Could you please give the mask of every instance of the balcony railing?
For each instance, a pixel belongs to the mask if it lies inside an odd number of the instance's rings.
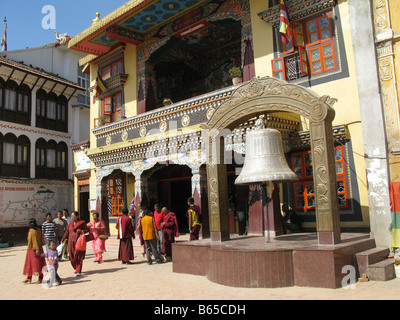
[[[169,131],[172,124],[174,125],[174,129],[179,129],[207,122],[215,111],[223,102],[229,98],[236,87],[229,87],[191,98],[129,118],[124,119],[120,121],[111,123],[106,123],[103,118],[96,118],[95,128],[91,131],[96,135],[97,141],[97,146],[99,147],[146,136],[146,135],[160,133],[165,131]]]

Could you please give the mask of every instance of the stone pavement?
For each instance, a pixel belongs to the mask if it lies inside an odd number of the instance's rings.
[[[95,263],[91,243],[89,243],[81,277],[76,277],[69,261],[61,261],[58,273],[63,280],[63,284],[52,289],[40,284],[23,284],[24,277],[22,273],[26,251],[26,244],[8,248],[0,248],[0,282],[1,286],[0,299],[27,300],[45,299],[52,300],[66,299],[79,300],[127,299],[138,300],[261,300],[322,300],[357,300],[370,299],[375,300],[400,299],[400,278],[385,282],[376,282],[356,283],[354,289],[329,289],[301,287],[275,288],[271,289],[259,288],[234,288],[216,284],[211,282],[205,277],[174,273],[172,271],[172,263],[168,263],[148,265],[142,255],[143,249],[140,245],[138,239],[134,240],[135,259],[133,265],[123,265],[118,259],[118,241],[114,236],[106,241],[107,251],[104,255],[104,261],[100,264]],[[187,234],[179,237],[179,241],[187,241]]]

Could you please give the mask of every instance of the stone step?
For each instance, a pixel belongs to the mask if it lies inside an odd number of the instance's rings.
[[[358,253],[356,254],[356,258],[359,272],[360,276],[365,273],[367,273],[367,268],[371,265],[379,262],[383,260],[387,259],[389,253],[389,249],[385,248],[373,248]]]
[[[369,279],[369,280],[378,281],[387,281],[396,278],[396,276],[394,266],[394,260],[392,259],[386,259],[379,262],[369,265],[366,272]]]

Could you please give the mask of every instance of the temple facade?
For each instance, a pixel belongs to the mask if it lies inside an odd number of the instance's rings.
[[[362,117],[373,107],[362,103],[365,87],[360,84],[357,61],[363,55],[354,49],[353,43],[360,35],[353,27],[354,13],[360,4],[356,1],[314,0],[286,0],[286,6],[293,28],[293,35],[288,44],[283,44],[279,30],[280,8],[279,1],[239,0],[132,0],[105,17],[94,19],[92,25],[69,41],[68,48],[88,53],[79,63],[90,76],[91,88],[101,77],[107,87],[90,104],[90,141],[74,146],[75,166],[75,208],[79,210],[82,199],[88,198],[88,211],[99,211],[103,219],[112,222],[130,202],[144,202],[152,209],[153,203],[160,203],[176,213],[181,231],[187,231],[186,210],[188,197],[193,196],[204,212],[203,237],[212,235],[214,226],[208,216],[212,191],[208,189],[206,135],[207,125],[221,106],[232,103],[243,85],[252,99],[252,84],[268,83],[270,93],[274,94],[274,78],[289,84],[284,89],[299,100],[308,99],[314,103],[314,96],[298,88],[310,89],[335,111],[330,133],[333,137],[335,184],[341,230],[371,231],[368,182],[369,165],[365,158],[365,148],[370,138],[363,133]],[[246,134],[258,117],[264,117],[269,126],[281,132],[284,150],[289,164],[298,177],[298,181],[271,186],[268,196],[273,199],[272,211],[275,218],[280,216],[280,204],[286,203],[301,216],[303,230],[316,230],[317,189],[310,135],[312,124],[305,114],[296,113],[296,109],[278,107],[256,115],[249,112],[249,119],[219,132],[225,157],[224,177],[226,185],[224,199],[227,209],[224,230],[230,233],[263,234],[267,229],[278,235],[283,231],[278,221],[273,226],[263,223],[266,217],[262,209],[262,190],[259,185],[235,186],[234,182],[244,162]],[[231,77],[235,67],[239,69],[242,83],[233,84]],[[390,214],[388,204],[382,203],[383,209]],[[376,89],[379,83],[372,83]]]

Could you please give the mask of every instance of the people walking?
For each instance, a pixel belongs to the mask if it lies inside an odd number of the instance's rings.
[[[188,198],[187,203],[189,206],[187,213],[188,221],[190,236],[190,241],[197,240],[199,239],[199,234],[201,227],[201,211],[200,207],[194,204],[194,200],[192,197]]]
[[[48,243],[51,241],[57,242],[56,233],[55,229],[59,226],[53,222],[51,213],[47,213],[46,216],[46,220],[42,225],[42,234],[44,235],[46,247],[46,251],[48,251]]]
[[[72,220],[70,216],[69,217],[69,213],[68,209],[63,209],[63,219],[67,221],[67,224],[68,226],[71,221]]]
[[[95,255],[95,262],[100,263],[101,263],[103,258],[102,253],[106,252],[105,243],[106,230],[104,221],[99,219],[99,215],[96,211],[92,214],[93,220],[87,225],[90,229],[91,233],[93,237],[92,245],[93,251]]]
[[[48,262],[48,266],[50,275],[50,278],[48,282],[48,287],[51,288],[55,285],[53,284],[56,283],[59,285],[63,282],[62,281],[57,272],[58,268],[58,253],[56,249],[56,242],[54,241],[50,241],[48,245],[49,249],[46,253],[42,253],[40,257],[46,258]]]
[[[163,262],[163,257],[158,253],[157,248],[157,242],[158,234],[154,219],[150,214],[148,210],[143,211],[143,216],[140,221],[140,231],[142,235],[145,244],[146,252],[146,258],[149,265],[152,265],[151,252],[155,258],[157,263]]]
[[[163,238],[163,229],[161,225],[161,224],[163,221],[165,215],[161,209],[160,205],[159,204],[155,204],[154,209],[154,219],[157,230],[158,235],[157,244],[157,250],[159,254],[162,254]]]
[[[83,261],[85,257],[86,250],[77,250],[76,245],[79,237],[85,237],[85,232],[89,231],[87,226],[84,221],[79,219],[79,213],[75,210],[71,215],[71,221],[68,226],[66,231],[61,241],[62,243],[66,238],[68,242],[68,248],[69,258],[72,266],[75,270],[76,275],[80,276],[82,271]]]
[[[118,231],[118,235],[117,237],[120,241],[118,259],[124,264],[133,264],[129,261],[134,259],[134,254],[133,247],[132,238],[136,238],[135,237],[133,226],[131,220],[128,216],[128,209],[124,208],[122,211],[123,215],[118,218],[116,223],[116,227]]]
[[[167,262],[168,261],[172,261],[172,245],[175,241],[175,237],[179,237],[178,225],[177,220],[175,213],[170,211],[167,207],[163,207],[162,210],[165,216],[161,225],[163,228],[163,243],[162,250],[166,257]]]
[[[61,244],[61,240],[65,232],[68,225],[66,220],[63,219],[63,213],[61,210],[57,212],[57,219],[56,217],[53,221],[57,226],[57,228],[55,230],[57,240],[57,244],[60,245]],[[68,247],[64,246],[58,257],[60,262],[62,260],[63,252],[65,256],[65,254],[67,250],[67,248]]]
[[[37,224],[36,220],[32,218],[29,221],[28,244],[27,249],[24,267],[23,270],[23,275],[27,276],[26,280],[22,281],[25,283],[31,283],[33,275],[38,277],[37,284],[40,284],[43,278],[43,274],[42,271],[44,266],[46,266],[46,260],[40,255],[43,253],[42,242],[42,233],[40,229]]]
[[[52,221],[57,225],[57,229],[56,227],[55,232],[57,240],[57,244],[61,244],[61,240],[65,232],[68,225],[67,221],[63,219],[63,214],[61,210],[57,212],[57,218],[56,218]]]

